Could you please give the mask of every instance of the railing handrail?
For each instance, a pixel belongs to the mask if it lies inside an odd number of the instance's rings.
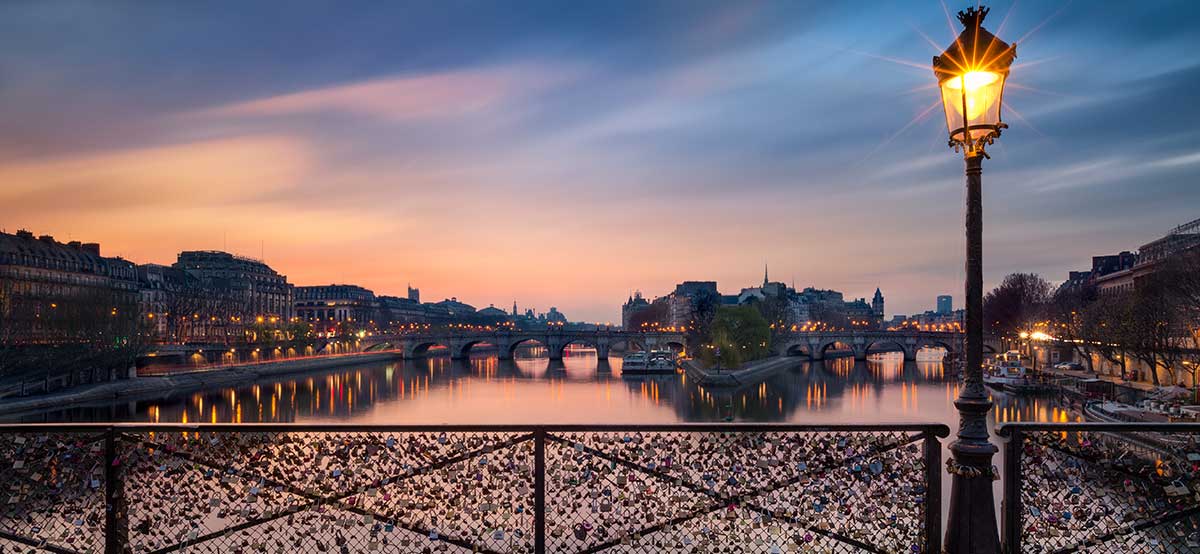
[[[875,432],[898,431],[927,433],[940,438],[948,437],[951,431],[946,424],[924,423],[871,424],[837,424],[829,425],[762,423],[691,423],[669,424],[350,424],[336,423],[246,423],[242,424],[222,423],[112,423],[46,423],[0,424],[0,433],[105,431],[111,429],[129,432],[173,431],[204,432],[473,432],[549,432],[560,433],[583,432],[851,432]]]
[[[1005,437],[1010,436],[1013,431],[1029,432],[1052,431],[1115,432],[1165,432],[1200,433],[1200,423],[1114,423],[1100,422],[1052,423],[1030,422],[1014,422],[1000,425],[995,432],[999,435]]]

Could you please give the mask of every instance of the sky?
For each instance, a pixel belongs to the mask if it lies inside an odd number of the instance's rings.
[[[932,310],[938,293],[962,299],[964,198],[961,156],[950,149],[929,62],[960,30],[948,15],[974,2],[936,1],[856,2],[480,2],[117,2],[12,1],[0,3],[0,228],[102,243],[103,252],[143,263],[172,263],[180,250],[222,249],[264,260],[298,285],[354,283],[391,295],[416,285],[426,301],[454,297],[477,306],[557,308],[573,320],[619,321],[620,305],[633,289],[658,297],[682,280],[715,280],[725,294],[759,283],[766,263],[774,280],[868,297],[880,286],[890,315]],[[1090,265],[1090,256],[1133,249],[1200,215],[1200,33],[1195,32],[1200,3],[1170,2],[993,2],[985,27],[1017,46],[1018,58],[1005,93],[1007,129],[984,161],[985,279],[990,287],[1012,271],[1035,272],[1054,282]]]

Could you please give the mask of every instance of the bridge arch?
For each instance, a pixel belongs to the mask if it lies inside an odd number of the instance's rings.
[[[530,343],[535,343],[549,350],[551,347],[547,338],[543,336],[520,336],[516,337],[513,337],[507,346],[507,351],[509,358],[512,358],[518,348],[523,345]]]
[[[785,356],[803,356],[811,358],[812,356],[812,349],[808,341],[792,341],[783,344],[778,350],[778,354]]]
[[[848,342],[846,337],[835,337],[823,340],[815,351],[820,359],[825,359],[828,351],[836,347],[852,352],[856,358],[859,357],[859,350],[853,342]]]
[[[450,345],[445,344],[440,341],[414,341],[405,353],[405,358],[418,358],[427,356],[430,349],[438,347],[449,349]]]
[[[455,358],[464,359],[468,358],[473,348],[481,344],[495,345],[495,343],[485,339],[473,339],[462,342],[456,349]]]
[[[644,349],[644,345],[631,338],[619,338],[610,342],[609,347],[610,350],[625,351],[641,349]]]
[[[907,350],[903,341],[901,340],[890,338],[870,339],[866,345],[867,354],[874,353],[899,351],[903,352]],[[894,347],[894,349],[885,351],[879,349],[888,347],[889,346]]]
[[[931,338],[926,338],[919,341],[918,342],[913,350],[914,359],[917,354],[922,350],[929,348],[940,348],[944,350],[946,354],[949,354],[957,351],[957,349],[953,343],[941,339]]]

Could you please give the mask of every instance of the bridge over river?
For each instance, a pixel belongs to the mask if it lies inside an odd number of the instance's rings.
[[[539,343],[547,349],[551,360],[560,360],[569,345],[581,345],[595,348],[599,357],[605,360],[613,347],[654,349],[661,348],[683,349],[686,342],[685,334],[674,332],[638,332],[615,330],[574,330],[548,329],[527,331],[484,331],[450,330],[373,336],[362,339],[360,346],[367,351],[396,350],[405,358],[416,358],[426,355],[432,347],[444,346],[455,360],[466,358],[475,346],[490,345],[498,350],[500,359],[511,359],[516,348],[527,343]],[[806,356],[813,360],[821,360],[830,352],[852,352],[855,358],[861,360],[872,352],[901,351],[906,360],[915,360],[918,351],[926,347],[942,348],[951,353],[959,353],[962,348],[963,334],[955,332],[850,330],[846,331],[792,332],[776,337],[773,350],[781,355]],[[987,341],[986,350],[998,351],[998,342]]]

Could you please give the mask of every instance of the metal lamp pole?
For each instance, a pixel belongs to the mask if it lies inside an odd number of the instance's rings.
[[[944,543],[945,552],[953,554],[998,554],[1001,550],[994,502],[993,481],[999,477],[991,461],[998,448],[991,443],[986,418],[993,405],[983,384],[982,371],[983,346],[982,197],[982,160],[988,156],[985,150],[1006,126],[1000,119],[1002,90],[1015,56],[1015,46],[1008,45],[983,28],[982,23],[989,10],[983,6],[958,12],[958,18],[965,28],[954,43],[933,60],[933,69],[938,81],[946,116],[951,146],[964,153],[966,186],[966,245],[965,284],[966,314],[965,319],[966,351],[962,387],[955,404],[960,416],[959,431],[950,448],[953,458],[946,463],[952,478],[949,518]]]

